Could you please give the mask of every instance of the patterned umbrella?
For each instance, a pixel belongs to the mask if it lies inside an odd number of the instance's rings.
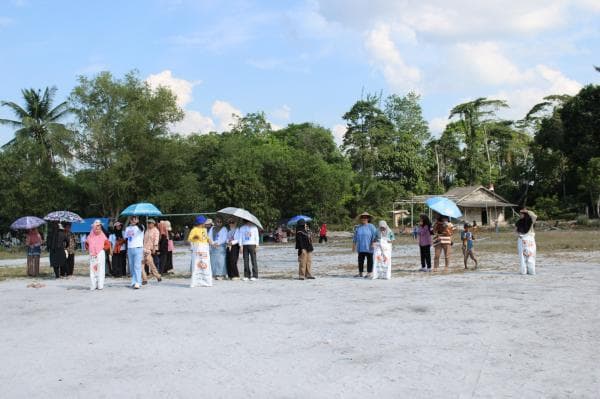
[[[62,211],[55,211],[48,214],[44,217],[44,220],[48,221],[65,222],[69,222],[74,223],[81,222],[84,220],[80,216],[74,213],[69,211],[64,210]]]
[[[154,205],[150,203],[137,203],[129,206],[121,212],[121,216],[161,216],[162,212]]]
[[[46,223],[43,219],[33,216],[26,216],[18,219],[11,224],[10,228],[14,230],[25,229],[29,229],[36,228]]]

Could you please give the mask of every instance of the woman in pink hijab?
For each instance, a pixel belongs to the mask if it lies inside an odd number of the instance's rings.
[[[90,268],[90,273],[91,285],[90,290],[103,289],[105,276],[105,243],[108,239],[102,230],[102,224],[100,220],[95,220],[92,226],[92,229],[86,240],[86,246],[89,252],[90,258],[89,262]]]

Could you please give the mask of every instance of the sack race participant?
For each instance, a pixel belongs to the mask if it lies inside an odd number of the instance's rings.
[[[212,286],[212,271],[210,261],[210,249],[207,231],[204,225],[206,218],[201,215],[196,218],[194,227],[190,232],[188,238],[191,249],[191,280],[190,287],[193,288],[199,286]]]
[[[516,231],[518,235],[518,249],[520,261],[520,274],[525,275],[525,274],[534,275],[536,274],[535,268],[536,264],[536,247],[534,225],[537,219],[537,215],[533,212],[524,208],[520,212],[520,218],[516,223]]]
[[[392,242],[395,238],[394,234],[385,221],[379,221],[379,229],[377,235],[377,240],[374,246],[374,267],[372,279],[391,279],[391,268],[392,246]]]

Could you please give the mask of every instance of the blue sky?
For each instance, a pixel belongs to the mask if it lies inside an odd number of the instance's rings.
[[[20,89],[58,86],[57,101],[65,100],[80,75],[92,76],[105,69],[120,77],[134,68],[152,85],[169,85],[176,93],[187,117],[172,129],[185,134],[227,129],[233,113],[264,111],[275,127],[310,121],[331,129],[339,140],[344,131],[341,117],[363,93],[405,94],[411,89],[421,94],[424,113],[434,135],[444,128],[450,108],[461,102],[483,96],[506,99],[512,107],[502,116],[519,119],[545,95],[561,93],[574,94],[585,84],[600,82],[600,76],[591,65],[600,65],[600,0],[570,0],[487,1],[399,0],[304,0],[259,1],[173,0],[122,1],[0,0],[0,77],[0,99],[21,102]],[[11,129],[0,126],[0,145],[13,137]],[[2,107],[0,117],[11,118],[9,110]]]

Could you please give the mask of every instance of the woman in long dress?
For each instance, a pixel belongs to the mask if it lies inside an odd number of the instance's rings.
[[[126,266],[127,248],[126,244],[127,240],[124,238],[123,233],[122,223],[117,221],[113,226],[113,233],[109,237],[109,241],[111,242],[112,250],[112,273],[114,277],[119,277],[126,276]]]
[[[105,248],[107,238],[102,229],[102,225],[100,220],[96,220],[92,225],[92,229],[86,240],[86,246],[89,252],[89,263],[91,284],[90,289],[93,290],[97,289],[101,291],[104,287],[105,273],[105,255],[106,257]]]
[[[194,227],[190,232],[188,236],[188,241],[190,244],[192,254],[191,261],[191,282],[190,287],[205,286],[212,286],[212,275],[210,259],[210,253],[207,229],[204,226],[206,219],[202,214],[196,218]]]
[[[40,260],[42,239],[40,234],[37,228],[33,228],[28,231],[26,236],[27,256],[27,272],[28,276],[37,277],[39,274],[39,266]]]
[[[391,277],[392,242],[395,238],[394,234],[387,224],[387,222],[383,220],[379,222],[379,227],[377,235],[377,240],[374,246],[374,262],[373,279],[381,278],[382,279],[390,279]]]
[[[227,229],[223,224],[222,218],[216,216],[215,221],[215,225],[211,227],[208,233],[208,237],[210,245],[210,256],[212,272],[215,280],[223,279],[227,276],[226,263]]]

